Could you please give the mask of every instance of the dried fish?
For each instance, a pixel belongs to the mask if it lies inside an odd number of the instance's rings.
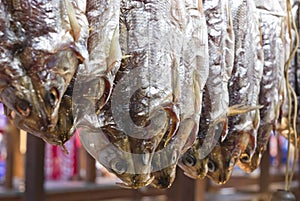
[[[260,13],[261,23],[262,38],[264,54],[264,60],[263,75],[262,80],[260,85],[259,104],[264,106],[260,110],[260,119],[261,119],[257,136],[257,143],[255,151],[252,157],[250,154],[249,148],[248,146],[243,156],[248,159],[245,161],[242,157],[240,162],[241,162],[240,166],[244,168],[242,169],[247,172],[251,172],[257,168],[260,162],[262,154],[266,149],[271,133],[271,131],[275,129],[275,125],[279,114],[277,112],[280,105],[279,97],[280,89],[285,86],[281,86],[284,81],[284,63],[283,44],[281,36],[282,30],[282,19],[280,16],[276,16],[272,13],[268,14],[268,13],[263,12]]]
[[[2,1],[10,20],[6,22],[7,30],[9,29],[10,36],[14,34],[19,40],[12,39],[10,46],[10,52],[7,52],[12,62],[10,65],[1,65],[5,79],[6,84],[2,89],[1,100],[7,107],[8,115],[13,121],[16,126],[42,138],[47,142],[61,145],[69,138],[71,134],[61,134],[57,130],[57,124],[61,115],[59,114],[61,102],[69,84],[80,62],[83,62],[87,58],[86,41],[88,34],[88,25],[85,16],[85,6],[84,1],[60,1],[56,0],[48,1],[8,1]]]
[[[201,1],[185,1],[186,17],[187,21],[184,34],[185,36],[183,47],[182,61],[179,72],[180,88],[180,96],[178,104],[181,112],[180,117],[180,122],[178,130],[176,134],[170,142],[156,155],[154,155],[153,161],[154,167],[159,166],[161,170],[151,174],[155,176],[152,185],[158,188],[169,188],[175,179],[176,168],[179,158],[193,143],[196,137],[198,131],[202,100],[202,92],[208,76],[208,42],[207,27],[203,11],[203,7]],[[166,163],[169,166],[162,168]]]
[[[203,94],[202,111],[200,121],[199,132],[196,140],[192,147],[182,156],[179,165],[185,172],[185,174],[193,178],[205,178],[208,169],[207,164],[208,160],[207,156],[221,135],[225,136],[227,132],[227,113],[229,105],[229,96],[227,88],[233,65],[234,49],[234,36],[231,18],[231,14],[229,8],[229,1],[224,1],[218,0],[216,1],[204,1],[204,11],[208,28],[209,62],[209,76]]]
[[[229,83],[229,98],[230,106],[239,105],[246,107],[259,108],[258,101],[258,97],[263,65],[263,53],[261,45],[261,39],[257,15],[255,9],[255,3],[251,0],[243,0],[239,1],[231,1],[230,3],[232,10],[233,21],[235,37],[235,56],[234,65]],[[215,147],[209,156],[208,166],[209,170],[207,174],[214,182],[221,184],[227,182],[231,175],[233,168],[241,154],[246,148],[249,141],[253,142],[252,145],[256,145],[256,137],[259,121],[259,114],[258,109],[244,114],[235,115],[228,118],[228,133],[225,140]],[[251,147],[250,151],[254,153],[255,147]]]
[[[103,15],[100,20],[106,20],[109,25],[111,19],[112,28],[106,32],[112,33],[112,39],[108,38],[102,43],[109,46],[110,51],[119,54],[105,54],[106,46],[97,46],[114,66],[109,73],[113,75],[108,78],[101,75],[101,79],[112,79],[113,83],[108,85],[104,84],[92,85],[90,89],[85,91],[91,94],[83,97],[81,105],[92,101],[94,97],[100,98],[106,96],[105,101],[99,105],[97,102],[89,105],[85,113],[76,117],[77,125],[86,128],[87,134],[81,137],[83,141],[89,140],[89,131],[99,130],[99,138],[102,134],[113,146],[108,146],[106,150],[115,149],[125,153],[118,155],[117,161],[127,161],[125,166],[131,167],[126,172],[116,170],[116,166],[107,160],[103,165],[117,175],[124,183],[119,185],[130,188],[139,188],[147,185],[152,182],[153,178],[151,174],[152,164],[151,164],[154,153],[163,136],[167,136],[167,141],[173,137],[179,122],[179,111],[176,100],[178,99],[176,91],[179,87],[177,79],[178,68],[180,61],[180,55],[182,40],[181,32],[182,20],[177,21],[170,21],[172,12],[176,12],[177,2],[171,2],[151,1],[147,2],[122,0],[102,3],[98,5],[110,8],[114,5],[117,17],[107,18]],[[101,87],[106,89],[113,85],[112,92],[102,92]],[[88,143],[86,149],[92,150],[100,147],[91,147]],[[91,74],[92,80],[100,74]],[[84,70],[89,69],[89,61],[86,68],[82,70],[84,76]],[[80,95],[80,83],[76,93]],[[93,156],[101,162],[98,155]],[[96,114],[93,108],[96,103]],[[98,97],[93,94],[101,94]]]

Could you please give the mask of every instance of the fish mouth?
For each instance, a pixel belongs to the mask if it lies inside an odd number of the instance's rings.
[[[62,139],[64,138],[59,136],[66,136],[66,134],[63,130],[61,133],[61,129],[56,129],[55,132],[52,132],[48,130],[47,129],[42,131],[37,128],[38,127],[31,126],[36,124],[37,123],[33,121],[29,121],[28,119],[20,119],[16,122],[14,122],[18,125],[23,125],[20,128],[42,139],[48,143],[54,145],[64,146],[62,145],[69,139]],[[73,132],[72,129],[70,129],[67,134],[69,135],[69,134]]]
[[[160,189],[165,189],[170,188],[172,184],[174,179],[168,176],[161,176],[157,178],[150,184],[154,187]]]
[[[118,182],[115,184],[123,188],[130,189],[137,189],[142,187],[147,186],[152,183],[155,177],[153,176],[148,179],[149,180],[144,181],[136,180],[136,174],[133,178],[131,183],[119,182]]]

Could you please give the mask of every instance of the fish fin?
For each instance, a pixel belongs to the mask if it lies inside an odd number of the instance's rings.
[[[220,139],[222,143],[225,139],[226,139],[228,131],[228,121],[226,116],[222,115],[221,116],[213,121],[209,126],[208,131],[208,135],[213,137],[215,140],[217,137],[218,141]]]
[[[70,0],[64,0],[67,12],[70,22],[72,31],[71,32],[72,35],[76,43],[76,40],[77,42],[80,36],[81,28],[76,17],[76,14],[74,10],[73,5],[68,1]]]
[[[120,45],[119,40],[119,29],[120,28],[116,27],[113,35],[110,47],[109,53],[109,57],[107,63],[108,65],[107,72],[110,72],[122,58],[122,54]]]
[[[229,31],[231,33],[233,31],[232,26],[233,28],[233,23],[231,9],[230,5],[229,0],[226,0],[226,10],[228,18],[228,27],[230,27],[230,28],[226,30]]]
[[[112,84],[109,79],[105,76],[101,78],[104,80],[104,87],[105,85],[103,93],[100,99],[96,101],[95,106],[95,112],[97,115],[100,114],[100,111],[102,108],[108,101],[111,95],[112,91]]]
[[[189,136],[186,141],[184,146],[183,147],[181,153],[182,151],[182,154],[186,152],[194,143],[196,139],[198,131],[199,127],[198,129],[198,124],[195,122],[194,121],[194,125],[191,130]]]
[[[132,57],[132,55],[124,55],[123,54],[122,59],[127,59]]]
[[[164,109],[168,112],[169,112],[170,117],[172,120],[172,122],[168,133],[166,137],[166,139],[164,144],[165,148],[168,144],[176,134],[178,129],[179,129],[179,124],[180,120],[178,111],[176,107],[176,105],[170,104],[172,105],[165,106]]]
[[[223,132],[221,134],[221,139],[220,137],[222,143],[226,138],[228,133],[228,119],[226,118],[223,125]]]
[[[204,12],[202,0],[198,0],[198,2],[197,7],[201,14],[204,16]]]
[[[258,128],[260,121],[260,117],[258,109],[257,111],[256,109],[255,116],[253,124],[254,128]]]
[[[263,107],[262,105],[254,106],[250,106],[238,104],[239,105],[234,105],[228,108],[227,115],[228,116],[232,116],[242,114],[255,110],[261,109]]]

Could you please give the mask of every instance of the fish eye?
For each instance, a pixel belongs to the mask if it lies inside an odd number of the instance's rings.
[[[15,106],[18,111],[21,115],[26,117],[30,115],[31,110],[30,109],[30,104],[25,100],[18,100]]]
[[[52,87],[50,90],[49,96],[50,102],[51,105],[54,106],[58,103],[59,99],[59,93],[57,89],[58,88]]]
[[[209,173],[210,172],[215,172],[217,168],[215,163],[213,161],[209,160],[207,165]]]
[[[240,158],[241,162],[242,162],[246,163],[250,161],[250,156],[248,155],[249,154],[243,153]]]
[[[195,166],[196,164],[196,158],[191,154],[185,154],[183,157],[182,161],[186,166],[191,167]]]
[[[122,159],[118,160],[116,160],[111,163],[111,166],[112,170],[118,174],[123,174],[127,171],[128,165],[126,161]]]

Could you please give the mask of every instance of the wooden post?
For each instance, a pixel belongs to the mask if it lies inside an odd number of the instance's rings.
[[[204,201],[205,183],[205,181],[198,180],[194,180],[185,176],[182,170],[178,168],[177,171],[177,175],[175,180],[172,186],[168,192],[167,191],[168,201],[187,201],[185,200],[192,201]]]
[[[87,152],[86,153],[86,182],[90,183],[94,183],[96,179],[96,162],[94,158]]]
[[[13,188],[13,169],[14,153],[13,148],[14,138],[13,140],[14,134],[9,132],[12,130],[10,129],[9,129],[5,131],[6,145],[7,152],[6,161],[6,165],[5,182],[5,187],[9,189]]]
[[[269,191],[269,187],[270,175],[269,170],[270,172],[270,160],[269,149],[267,149],[263,155],[261,160],[260,169],[260,175],[259,179],[260,193],[268,193]]]
[[[44,186],[43,187],[44,181],[44,161],[45,145],[44,141],[39,138],[34,136],[31,134],[27,134],[27,146],[26,159],[25,182],[25,186],[24,201],[44,201],[45,199]]]

